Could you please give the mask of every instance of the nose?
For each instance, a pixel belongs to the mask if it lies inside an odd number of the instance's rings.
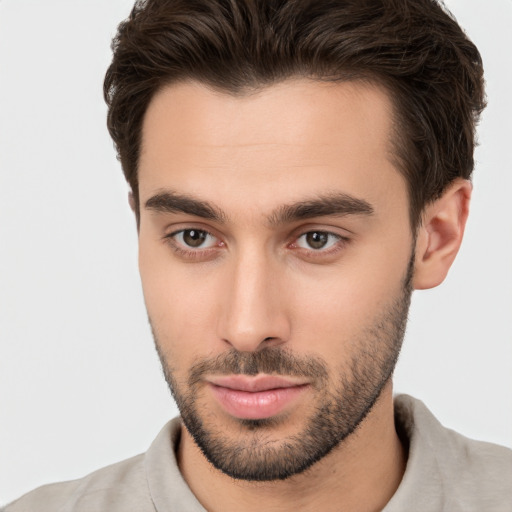
[[[259,254],[257,250],[247,250],[244,255],[240,256],[230,264],[229,275],[229,281],[225,287],[222,296],[221,310],[218,321],[218,335],[223,341],[239,351],[246,352],[253,352],[265,347],[277,346],[287,342],[290,335],[290,324],[287,312],[287,305],[286,292],[282,289],[283,275],[279,271],[279,265],[273,262],[263,254]]]

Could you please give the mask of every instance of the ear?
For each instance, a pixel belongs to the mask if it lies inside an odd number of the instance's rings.
[[[413,283],[414,289],[428,289],[437,286],[443,282],[457,254],[461,244],[468,215],[472,188],[471,182],[460,178],[454,181],[439,199],[428,205],[423,212],[421,224],[418,229],[416,246],[415,269]]]
[[[135,213],[136,211],[135,199],[134,198],[133,193],[130,189],[128,196],[128,199],[129,205],[132,211]]]

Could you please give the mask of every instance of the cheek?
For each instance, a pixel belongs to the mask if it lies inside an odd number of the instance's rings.
[[[357,256],[357,262],[347,260],[330,274],[319,279],[309,279],[298,283],[291,294],[294,299],[294,317],[295,331],[304,350],[323,352],[323,356],[329,361],[329,357],[345,359],[356,349],[365,338],[367,329],[377,323],[393,302],[403,294],[403,283],[408,264],[408,250],[404,250],[399,258],[392,252],[376,251],[367,251],[370,256]]]
[[[161,351],[168,359],[172,359],[173,366],[178,367],[205,355],[205,344],[211,343],[213,313],[212,308],[215,303],[212,287],[199,278],[192,265],[185,266],[176,264],[169,254],[162,254],[162,249],[151,250],[151,246],[145,247],[141,244],[139,252],[139,266],[145,302],[150,320]]]

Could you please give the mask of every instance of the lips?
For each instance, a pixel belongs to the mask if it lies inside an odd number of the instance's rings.
[[[296,379],[277,376],[260,375],[253,377],[241,375],[208,378],[209,387],[214,397],[223,410],[232,416],[241,419],[266,419],[277,415],[289,409],[306,390],[309,386],[307,382]]]

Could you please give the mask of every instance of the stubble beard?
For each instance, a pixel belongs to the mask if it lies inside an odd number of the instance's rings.
[[[403,284],[401,296],[395,299],[365,330],[355,345],[358,352],[338,370],[337,382],[330,386],[328,366],[324,360],[315,356],[298,357],[288,350],[279,347],[265,348],[256,352],[240,352],[232,350],[213,359],[199,360],[190,370],[186,387],[178,384],[167,358],[163,354],[154,332],[155,342],[166,380],[179,409],[184,425],[206,458],[214,467],[233,478],[248,481],[262,481],[283,480],[306,470],[325,456],[355,431],[371,410],[391,377],[397,362],[405,332],[412,291],[412,256]],[[239,419],[238,439],[226,435],[227,425],[216,425],[200,410],[203,385],[202,376],[208,374],[224,375],[235,374],[255,375],[259,373],[308,378],[313,382],[317,404],[302,430],[296,434],[280,440],[272,440],[272,430],[281,421],[277,418],[257,420]]]

